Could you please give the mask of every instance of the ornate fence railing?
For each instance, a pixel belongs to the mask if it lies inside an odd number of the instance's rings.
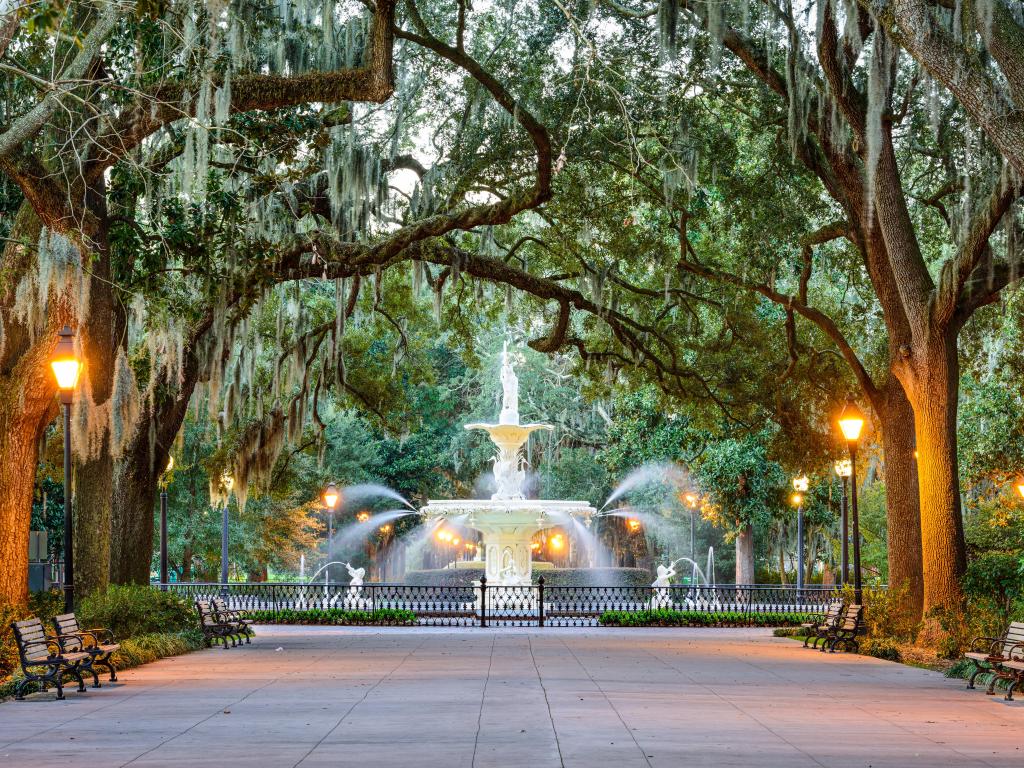
[[[232,609],[269,612],[271,617],[306,611],[338,610],[372,612],[384,609],[413,612],[417,624],[435,626],[598,626],[601,615],[611,611],[631,613],[646,610],[664,610],[699,613],[712,620],[717,616],[742,625],[745,615],[752,621],[766,615],[820,612],[839,595],[834,586],[797,587],[776,585],[678,586],[667,587],[547,586],[541,581],[533,586],[489,586],[484,579],[478,586],[431,586],[373,583],[355,587],[342,583],[174,583],[158,585],[191,600],[223,597]]]

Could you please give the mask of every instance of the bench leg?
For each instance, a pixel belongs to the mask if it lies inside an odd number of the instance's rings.
[[[86,688],[78,663],[76,663],[68,667],[66,671],[78,682],[78,692],[85,692]],[[59,674],[58,679],[61,677]]]
[[[91,675],[93,679],[93,688],[101,688],[98,674],[93,664],[88,665],[90,666],[83,668]]]
[[[25,690],[29,684],[29,683],[33,681],[26,677],[19,681],[15,689],[15,700],[22,701],[24,700],[24,696]]]
[[[1015,690],[1023,679],[1019,676],[1016,676],[1010,684],[1004,698],[1007,701],[1013,701],[1013,694]]]
[[[975,684],[976,678],[985,671],[977,662],[972,659],[972,663],[974,664],[974,670],[970,676],[967,685],[967,689],[975,689]]]
[[[985,691],[986,695],[992,696],[995,695],[995,686],[998,680],[998,676],[994,670],[990,670],[992,674],[991,675],[991,679]]]

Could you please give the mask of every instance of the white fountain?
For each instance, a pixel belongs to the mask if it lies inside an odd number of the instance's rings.
[[[487,431],[497,448],[494,464],[496,490],[490,499],[464,500],[431,500],[421,511],[427,519],[444,518],[480,532],[482,536],[487,584],[499,587],[513,587],[532,584],[532,559],[531,540],[537,532],[561,524],[571,524],[573,518],[582,519],[587,525],[596,510],[586,501],[526,499],[523,490],[526,477],[522,448],[533,431],[554,429],[548,424],[519,424],[518,382],[506,342],[502,355],[501,381],[503,389],[503,404],[497,424],[476,423],[465,425],[465,429],[481,429]]]

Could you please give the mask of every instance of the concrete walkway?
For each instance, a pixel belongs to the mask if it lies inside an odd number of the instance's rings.
[[[760,630],[644,630],[360,629],[313,627],[261,627],[253,645],[227,651],[215,649],[159,662],[122,674],[123,682],[54,702],[51,694],[0,704],[0,766],[268,767],[493,766],[508,768],[584,767],[869,766],[873,768],[923,766],[1024,766],[1024,703],[1007,703],[937,674],[859,656],[819,654]]]

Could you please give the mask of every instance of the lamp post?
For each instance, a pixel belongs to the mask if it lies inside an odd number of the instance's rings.
[[[168,540],[167,517],[167,487],[174,464],[173,456],[169,456],[168,463],[160,481],[160,532],[159,571],[159,580],[162,590],[167,590],[168,574]]]
[[[848,445],[850,457],[850,504],[852,517],[853,559],[855,600],[858,605],[862,604],[862,586],[860,552],[859,521],[857,499],[856,464],[856,454],[859,438],[866,418],[850,397],[849,397],[838,419],[839,426]]]
[[[694,532],[695,520],[695,510],[698,504],[699,499],[696,493],[692,492],[687,492],[684,497],[685,503],[689,510],[690,522],[690,543],[691,559],[695,560],[695,536]]]
[[[228,512],[230,500],[230,496],[234,482],[234,478],[226,472],[221,475],[221,485],[227,492],[223,503],[222,512],[221,553],[221,589],[223,597],[227,597],[228,591],[228,525],[229,519]]]
[[[797,509],[797,601],[799,605],[804,585],[804,527],[802,506],[804,499],[804,493],[809,489],[809,479],[805,474],[792,479],[794,491],[791,501]]]
[[[75,354],[74,341],[74,333],[70,327],[66,325],[58,332],[58,340],[51,363],[51,367],[57,382],[63,411],[64,465],[64,573],[63,581],[64,599],[64,610],[69,613],[74,610],[73,526],[73,513],[71,493],[71,445],[70,440],[72,395],[78,379],[82,363]]]
[[[849,541],[848,518],[848,488],[849,480],[852,470],[852,462],[848,459],[836,460],[834,467],[836,474],[841,478],[842,484],[841,515],[841,553],[840,586],[845,586],[849,580],[849,550],[848,545]]]
[[[340,495],[336,485],[332,482],[327,485],[322,495],[323,503],[329,512],[328,517],[328,534],[326,550],[327,564],[325,568],[329,576],[329,570],[332,559],[333,527],[333,519],[336,506]]]

